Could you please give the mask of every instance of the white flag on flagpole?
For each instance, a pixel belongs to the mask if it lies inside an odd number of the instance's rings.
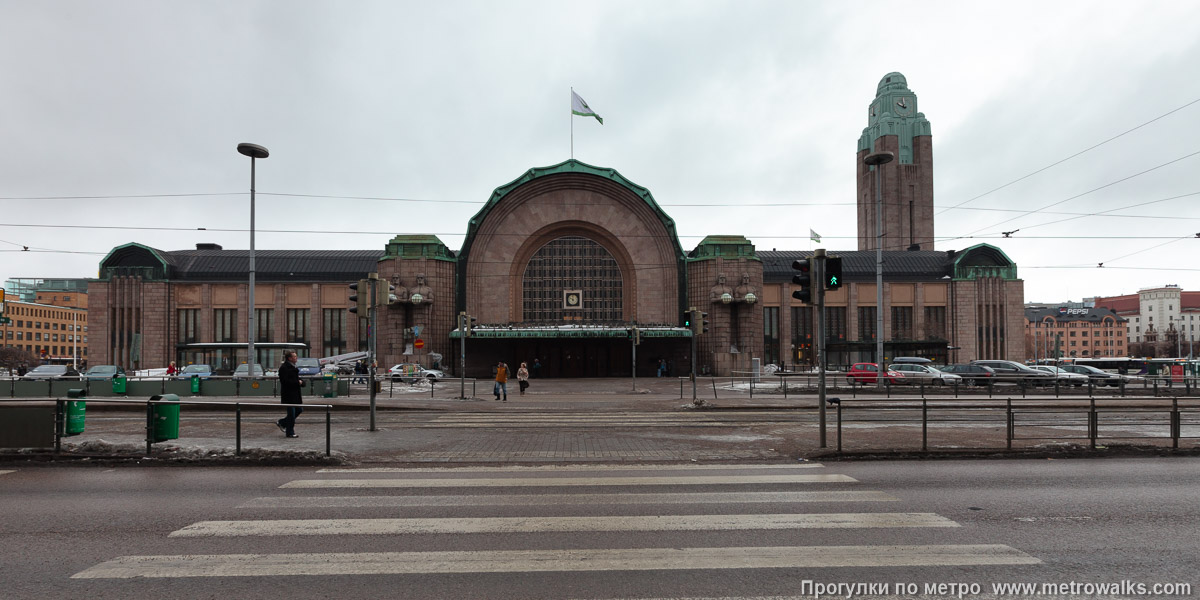
[[[587,117],[593,117],[601,124],[603,124],[603,119],[577,94],[572,89],[572,113],[575,115]]]
[[[821,239],[820,235],[810,228],[810,240],[820,243]]]

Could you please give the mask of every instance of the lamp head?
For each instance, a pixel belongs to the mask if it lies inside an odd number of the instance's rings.
[[[266,159],[269,155],[269,151],[264,147],[260,145],[249,143],[240,143],[237,147],[238,152],[246,156],[257,159]]]
[[[893,161],[895,157],[893,153],[889,152],[878,152],[876,153],[870,154],[865,157],[864,161],[867,165],[874,166],[888,163]]]

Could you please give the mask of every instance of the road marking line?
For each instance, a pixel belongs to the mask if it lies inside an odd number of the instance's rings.
[[[554,494],[542,495],[522,494],[506,495],[372,496],[259,497],[243,504],[237,508],[313,508],[453,506],[501,506],[606,505],[753,503],[848,502],[882,502],[899,501],[896,497],[878,491],[822,491],[818,492],[755,492],[600,494]]]
[[[581,477],[543,478],[409,479],[356,479],[334,480],[296,480],[283,484],[280,488],[408,488],[431,487],[512,487],[527,486],[548,487],[573,486],[681,485],[779,484],[802,483],[853,483],[858,481],[843,474],[815,474],[811,475],[712,476],[656,477]]]
[[[730,470],[734,471],[768,469],[803,469],[825,467],[822,463],[807,462],[798,464],[756,464],[746,465],[724,464],[694,464],[636,465],[560,465],[485,467],[421,467],[411,468],[389,467],[353,468],[319,468],[316,473],[413,473],[436,472],[451,473],[498,472],[583,471],[581,472],[650,470],[657,471],[690,470]]]
[[[9,474],[7,473],[12,473],[17,472],[14,470],[0,470],[0,475]]]
[[[683,570],[766,568],[963,566],[1040,564],[1040,560],[1006,545],[916,545],[862,546],[804,546],[778,547],[576,549],[509,551],[472,551],[196,555],[124,556],[97,565],[72,576],[76,579],[265,576],[457,573]]]
[[[958,527],[958,523],[932,513],[850,513],[705,515],[518,517],[454,518],[303,519],[226,521],[201,521],[170,533],[168,537],[236,537],[259,536],[363,535],[403,535],[436,534],[651,531],[698,531],[884,528]]]

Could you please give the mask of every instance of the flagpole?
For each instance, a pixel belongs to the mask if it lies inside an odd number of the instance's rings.
[[[573,159],[573,111],[569,111],[571,139],[570,152],[570,158]],[[573,97],[574,99],[573,85],[570,89],[571,93],[571,97],[568,99],[573,107]]]

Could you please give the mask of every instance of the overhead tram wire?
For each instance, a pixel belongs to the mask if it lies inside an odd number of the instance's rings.
[[[1174,113],[1200,102],[1199,97],[1161,115],[1076,153],[1007,183],[935,213],[935,217],[949,210],[953,210],[973,201],[984,197],[1070,160],[1162,119]]]
[[[1195,156],[1200,155],[1200,151],[1196,151],[1191,153],[1147,169],[1097,187],[1092,189],[1058,201],[1037,209],[1027,211],[1023,214],[1009,218],[971,232],[966,235],[972,235],[976,233],[1002,225],[1029,215],[1035,214],[1047,209],[1084,196],[1154,171]]]
[[[1050,225],[1059,224],[1083,218],[1101,216],[1109,217],[1150,218],[1177,220],[1195,220],[1200,219],[1199,217],[1158,216],[1150,217],[1143,217],[1139,215],[1112,215],[1108,213],[1174,200],[1200,195],[1200,191],[1197,191],[1161,199],[1106,210],[1094,213],[1077,214],[1069,218],[1055,220],[1037,224],[1029,225],[1023,225],[1020,229],[1025,230]]]
[[[246,233],[249,229],[233,228],[202,228],[130,226],[80,225],[0,223],[0,227],[101,230],[157,231],[235,233]],[[271,230],[255,229],[261,233],[294,234],[362,235],[417,235],[464,236],[467,232],[413,232],[346,230]],[[1175,239],[1178,236],[1123,236],[1115,235],[1081,236],[1061,235],[1059,236],[1022,236],[1022,239],[1055,239],[1059,240],[1080,239]],[[945,242],[966,239],[1018,239],[995,235],[987,235],[973,236],[954,236],[936,237],[933,242]],[[754,239],[810,239],[808,235],[747,234]],[[528,237],[526,233],[513,233],[498,232],[486,234],[495,237],[515,236]],[[654,234],[652,235],[622,235],[628,238],[668,238],[672,236]],[[857,240],[858,236],[841,236],[823,235],[822,238],[836,240]],[[693,239],[707,237],[708,234],[678,234],[673,237]],[[902,250],[908,247],[906,242],[898,245],[893,249]]]

